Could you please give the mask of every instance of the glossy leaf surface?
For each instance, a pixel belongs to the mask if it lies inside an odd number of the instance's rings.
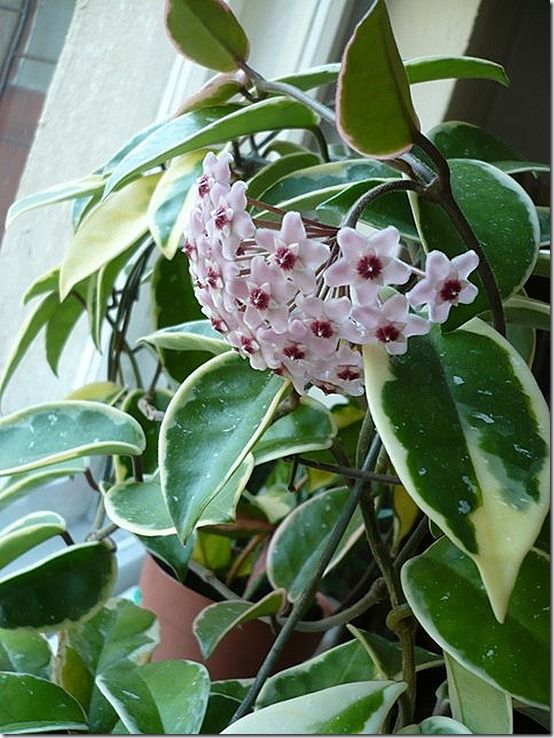
[[[47,679],[50,675],[52,655],[48,641],[41,634],[29,631],[17,631],[5,629],[0,629],[0,672],[24,673]]]
[[[30,674],[18,674],[7,672],[0,672],[0,692],[2,696],[0,703],[0,730],[4,733],[49,733],[65,731],[87,731],[86,716],[76,701],[64,690],[54,683]]]
[[[238,720],[221,732],[225,734],[336,734],[379,733],[384,719],[398,697],[406,688],[405,683],[370,681],[363,681],[335,686],[274,704],[256,711]]]
[[[0,531],[0,568],[5,566],[22,554],[41,543],[65,532],[66,528],[65,521],[61,516],[54,512],[48,511],[39,511],[30,513],[7,526]]]
[[[234,679],[230,680],[225,680],[215,681],[211,683],[210,695],[203,723],[199,733],[203,734],[219,734],[230,722],[232,717],[249,690],[252,680],[250,679]]]
[[[330,447],[337,432],[336,425],[330,412],[320,403],[310,398],[302,398],[298,407],[292,412],[280,418],[267,429],[252,450],[256,464],[264,463],[282,457]]]
[[[309,128],[318,123],[318,116],[300,103],[282,98],[272,98],[242,108],[235,105],[218,106],[191,112],[171,121],[153,133],[127,155],[114,170],[106,186],[106,192],[109,192],[137,174],[178,155],[182,155],[198,149],[229,141],[234,138],[267,130],[286,128]]]
[[[223,72],[232,71],[237,68],[237,60],[246,61],[249,54],[249,44],[246,34],[227,4],[219,0],[168,0],[166,8],[166,24],[169,35],[183,55],[200,65]]]
[[[510,83],[503,66],[489,60],[473,57],[455,57],[437,56],[430,57],[413,58],[404,62],[410,84],[451,78],[460,79],[468,78],[473,79],[486,79],[497,82],[505,86]]]
[[[30,407],[0,418],[0,475],[10,475],[82,456],[119,453],[124,454],[139,454],[144,450],[145,442],[143,431],[135,420],[121,411],[103,404],[83,401],[67,400]]]
[[[399,643],[374,633],[361,630],[348,623],[347,628],[365,649],[374,667],[378,679],[390,679],[399,680],[402,675],[402,652]],[[415,668],[417,672],[443,665],[442,656],[415,645],[414,654]]]
[[[284,177],[295,171],[313,166],[318,166],[321,162],[317,155],[307,152],[299,152],[283,156],[261,168],[248,182],[248,195],[253,198],[259,199],[267,189],[271,187],[277,182]]]
[[[384,2],[377,0],[363,19],[356,27],[344,51],[338,82],[336,101],[338,131],[347,144],[360,153],[370,156],[389,158],[407,151],[412,145],[415,133],[420,127],[411,99],[408,80],[396,44]]]
[[[403,590],[417,619],[436,642],[463,666],[477,676],[496,687],[539,707],[548,706],[550,693],[550,674],[548,653],[549,633],[549,561],[546,555],[534,548],[528,555],[523,564],[512,595],[504,624],[500,624],[494,617],[489,608],[485,591],[476,568],[470,559],[443,537],[436,542],[422,555],[410,560],[402,569]],[[460,614],[471,612],[471,618],[460,618]]]
[[[248,622],[265,616],[274,615],[280,612],[284,606],[286,599],[284,589],[270,592],[258,602],[254,603],[242,600],[222,602],[217,602],[205,608],[195,619],[193,625],[193,630],[204,658],[209,658],[223,638],[234,628]]]
[[[209,361],[193,373],[183,384],[173,399],[162,422],[159,453],[161,485],[170,513],[181,539],[186,539],[209,504],[241,463],[265,428],[288,385],[278,377],[253,370],[236,352],[228,352]]]
[[[417,735],[452,734],[458,735],[461,734],[471,734],[472,732],[464,725],[458,721],[446,716],[441,715],[437,715],[424,719],[421,723],[409,725],[397,731],[398,734]]]
[[[529,369],[515,350],[490,327],[478,319],[447,335],[435,330],[427,337],[411,339],[406,355],[392,358],[379,346],[364,346],[365,378],[368,402],[377,428],[397,473],[406,489],[420,507],[451,539],[474,559],[484,581],[496,616],[502,621],[521,562],[537,537],[548,508],[548,411],[543,397]]]
[[[47,484],[49,481],[65,477],[71,477],[78,473],[84,472],[87,465],[87,458],[77,458],[66,462],[62,462],[6,477],[0,478],[0,509],[6,505],[11,503],[33,490]]]
[[[148,343],[158,348],[180,351],[197,351],[208,352],[215,355],[231,350],[231,348],[212,327],[209,320],[195,320],[162,328],[140,339],[143,342]]]
[[[473,159],[492,163],[505,160],[522,161],[523,157],[519,153],[506,143],[478,126],[469,123],[458,121],[449,121],[438,125],[429,131],[426,135],[435,145],[446,159]]]
[[[112,547],[104,542],[96,542],[75,545],[41,560],[33,565],[0,579],[0,599],[2,606],[0,613],[0,628],[31,628],[43,631],[57,630],[94,614],[106,600],[112,589],[116,573],[116,561]]]

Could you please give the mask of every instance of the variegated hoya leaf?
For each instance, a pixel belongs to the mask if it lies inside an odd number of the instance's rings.
[[[511,346],[489,326],[475,318],[462,328],[444,336],[436,329],[428,336],[412,340],[405,356],[391,357],[379,346],[364,346],[365,379],[368,401],[375,424],[402,483],[423,511],[477,564],[496,617],[502,621],[522,561],[538,535],[549,505],[548,478],[548,413],[546,404],[528,367]]]

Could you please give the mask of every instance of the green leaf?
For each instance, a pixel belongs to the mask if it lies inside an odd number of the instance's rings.
[[[188,222],[189,210],[185,206],[185,200],[189,191],[202,171],[202,162],[207,152],[206,148],[190,153],[176,159],[162,175],[154,192],[148,208],[148,222],[150,231],[154,240],[166,258],[172,259],[178,250],[180,240]]]
[[[231,139],[268,130],[291,128],[310,128],[318,123],[318,116],[300,103],[282,98],[271,98],[242,108],[235,105],[218,106],[191,112],[171,121],[153,133],[123,159],[113,172],[106,186],[106,194],[137,174],[178,155],[182,155],[201,148],[227,142]]]
[[[135,420],[119,410],[100,403],[68,400],[34,406],[0,418],[0,475],[10,475],[82,456],[120,453],[136,455],[144,451],[145,441],[143,431]]]
[[[282,522],[272,538],[267,555],[267,573],[269,580],[274,588],[281,587],[285,588],[289,599],[293,602],[300,597],[325,546],[350,492],[349,488],[342,487],[337,489],[323,491],[300,505]],[[348,547],[352,538],[360,535],[362,523],[361,513],[357,510],[339,544],[327,571],[340,560],[343,549]]]
[[[95,685],[95,677],[112,668],[144,663],[149,660],[154,649],[159,642],[159,626],[153,613],[124,599],[111,600],[92,618],[68,629],[63,633],[58,659],[58,671],[61,685],[81,704],[88,716],[90,731],[96,733],[109,733],[117,720],[117,715]]]
[[[0,531],[0,568],[5,566],[22,554],[41,543],[65,532],[66,528],[65,520],[55,512],[47,511],[37,511],[21,517]]]
[[[31,284],[23,295],[22,302],[25,306],[30,301],[36,297],[43,294],[53,292],[57,290],[59,279],[59,267],[55,267],[39,277]]]
[[[506,173],[511,174],[515,174],[528,172],[539,173],[545,173],[550,171],[550,166],[547,164],[537,162],[519,161],[493,161],[494,166]]]
[[[2,696],[0,703],[0,730],[4,733],[48,733],[66,731],[87,731],[86,717],[80,707],[67,692],[57,685],[31,674],[18,674],[7,672],[0,672],[0,692]]]
[[[153,325],[158,330],[188,321],[205,318],[195,297],[187,260],[184,254],[180,252],[170,261],[161,256],[155,264],[151,282]],[[210,357],[211,352],[203,350],[184,353],[178,350],[164,348],[159,350],[160,358],[165,369],[173,379],[181,383],[196,369],[207,361]]]
[[[438,715],[424,719],[421,723],[417,724],[409,725],[397,731],[397,734],[420,735],[449,734],[471,734],[472,732],[463,724],[447,716]]]
[[[238,720],[221,732],[225,734],[265,734],[274,732],[276,725],[282,734],[339,734],[378,733],[387,714],[397,699],[407,689],[404,682],[363,681],[338,685],[309,694],[283,701],[256,711]]]
[[[330,448],[337,433],[336,425],[331,414],[324,405],[310,398],[301,398],[299,405],[294,411],[279,419],[269,427],[255,445],[252,451],[256,464],[265,463],[283,457],[315,450]]]
[[[409,82],[413,84],[435,80],[450,79],[484,79],[497,82],[505,86],[509,86],[509,80],[504,69],[500,64],[484,59],[472,57],[454,57],[438,56],[432,57],[413,58],[404,62]]]
[[[466,159],[450,160],[452,189],[455,199],[471,225],[493,270],[500,293],[503,298],[508,298],[526,282],[531,273],[538,254],[539,226],[534,205],[528,195],[512,178],[485,162]],[[416,218],[426,251],[437,249],[442,250],[451,258],[467,249],[456,229],[438,204],[418,199]],[[479,289],[479,295],[471,305],[458,306],[446,324],[449,330],[462,324],[475,315],[489,308],[486,294],[479,275],[471,278]]]
[[[208,352],[215,355],[231,350],[231,346],[222,339],[220,334],[213,329],[209,320],[194,320],[160,329],[140,339],[140,342],[148,343],[158,348],[180,351],[197,351]]]
[[[448,678],[448,693],[453,718],[463,723],[473,734],[494,734],[507,735],[512,734],[513,730],[512,700],[508,693],[499,690],[465,668],[449,655],[445,653],[445,661]]]
[[[300,664],[281,671],[270,677],[265,683],[256,701],[256,710],[275,703],[315,692],[340,684],[380,679],[381,675],[369,659],[365,648],[355,639],[348,642],[327,650]]]
[[[23,213],[35,208],[50,204],[57,203],[78,198],[83,196],[90,195],[102,190],[106,180],[106,176],[101,174],[91,174],[84,178],[77,180],[63,183],[39,192],[32,194],[21,199],[12,204],[8,211],[6,222],[6,230],[10,226],[17,217]]]
[[[16,631],[4,629],[0,629],[0,671],[5,672],[23,673],[30,674],[45,679],[49,678],[51,669],[52,655],[48,641],[41,634],[30,631]]]
[[[284,590],[280,589],[269,593],[255,604],[244,600],[217,602],[205,608],[195,619],[193,623],[193,630],[204,658],[208,659],[221,641],[232,629],[250,621],[266,616],[275,615],[282,610],[286,601],[286,595]]]
[[[71,241],[60,268],[60,295],[63,299],[78,282],[93,274],[132,246],[147,230],[147,206],[160,177],[158,173],[140,178],[96,207],[85,220]]]
[[[320,158],[315,154],[308,152],[298,152],[283,156],[271,162],[257,172],[248,182],[248,195],[253,198],[258,199],[263,195],[263,193],[284,177],[295,171],[318,165],[321,163]]]
[[[550,305],[541,301],[530,298],[523,295],[515,295],[504,302],[504,312],[507,322],[530,327],[546,331],[550,331]],[[491,320],[491,314],[489,310],[480,316],[482,319]]]
[[[386,7],[382,0],[377,0],[356,28],[345,49],[338,81],[336,101],[337,115],[337,127],[341,136],[350,147],[362,154],[375,157],[390,158],[405,152],[412,146],[415,134],[419,129],[419,122],[411,100],[408,79],[400,57],[391,27]]]
[[[158,444],[160,421],[149,419],[141,409],[141,403],[145,401],[159,411],[165,411],[168,406],[173,394],[166,390],[156,390],[149,392],[137,388],[128,394],[121,406],[121,410],[135,419],[142,429],[146,440],[146,445],[141,455],[142,469],[144,474],[148,475],[156,473],[158,466]],[[116,481],[121,482],[133,475],[133,466],[129,456],[115,456],[114,463],[116,474]]]
[[[236,352],[228,352],[212,359],[194,372],[183,384],[172,400],[162,422],[159,453],[162,489],[172,518],[182,541],[187,538],[206,508],[244,459],[269,422],[278,403],[289,386],[276,376],[254,370]]]
[[[368,402],[374,421],[396,471],[406,489],[422,510],[461,548],[475,560],[485,584],[496,617],[502,621],[522,561],[537,537],[548,508],[548,408],[529,369],[508,342],[483,322],[476,319],[448,335],[436,329],[428,336],[411,340],[406,355],[392,358],[379,346],[364,346],[365,379]]]
[[[66,477],[71,477],[78,473],[83,473],[87,466],[88,460],[85,458],[78,458],[43,467],[32,471],[13,475],[8,477],[0,478],[0,508],[4,507],[18,499],[34,489],[41,487],[51,480]]]
[[[196,734],[201,726],[209,695],[210,683],[208,672],[203,665],[191,661],[175,660],[142,665],[131,669],[114,668],[98,676],[96,680],[98,687],[117,713],[124,725],[131,734]]]
[[[547,247],[550,251],[551,237],[551,207],[537,206],[536,211],[538,217],[540,229],[540,245]]]
[[[109,405],[113,404],[116,398],[120,397],[124,389],[121,385],[110,381],[101,381],[86,384],[69,393],[64,399],[69,400],[85,400],[97,402],[102,402]]]
[[[247,76],[240,70],[236,72],[224,73],[219,73],[210,78],[197,92],[190,95],[178,109],[176,115],[182,115],[189,112],[211,106],[221,105],[228,102],[231,98],[244,89],[247,83]]]
[[[377,634],[361,630],[348,623],[347,628],[356,638],[366,651],[373,665],[377,679],[390,679],[397,680],[401,679],[403,666],[402,650],[398,641],[392,641]],[[443,657],[418,646],[415,646],[414,655],[416,673],[422,671],[443,665]]]
[[[430,130],[426,135],[435,145],[446,159],[472,159],[487,162],[494,162],[507,160],[514,161],[524,161],[523,157],[507,143],[475,125],[469,123],[457,121],[449,121],[438,125]]]
[[[360,221],[379,229],[392,225],[398,229],[402,237],[415,241],[420,240],[406,193],[400,192],[391,192],[382,196],[365,208],[361,216]],[[354,203],[365,193],[382,183],[382,180],[366,180],[347,187],[327,198],[317,206],[318,213],[326,216],[326,222],[339,226]]]
[[[247,693],[253,680],[251,679],[235,679],[216,681],[211,683],[210,695],[203,723],[200,730],[200,734],[219,734],[230,722],[232,717]]]
[[[121,527],[137,535],[146,537],[176,534],[175,526],[168,510],[166,500],[163,494],[159,479],[152,479],[142,482],[129,481],[115,485],[109,489],[105,495],[106,512],[112,521]],[[242,492],[251,474],[254,464],[253,457],[249,454],[204,510],[196,526],[209,525],[230,522],[235,519],[235,510]]]
[[[70,624],[91,616],[100,608],[110,594],[116,576],[116,563],[113,547],[104,542],[92,542],[69,547],[13,574],[0,579],[0,599],[2,606],[0,613],[0,627],[13,629],[20,628],[29,628],[45,631],[58,630]]]
[[[500,624],[491,613],[479,574],[471,559],[456,548],[445,537],[436,542],[422,555],[407,561],[402,570],[402,585],[411,608],[421,625],[441,647],[468,670],[490,684],[536,706],[543,707],[548,705],[550,696],[549,639],[549,558],[535,548],[526,557],[512,595],[504,624]],[[471,618],[464,617],[466,613],[471,613]]]
[[[84,298],[80,290],[76,288],[58,306],[46,326],[45,340],[47,361],[53,373],[57,376],[60,357],[64,347],[70,335],[84,312]]]
[[[170,568],[175,579],[183,583],[187,577],[189,561],[193,550],[194,537],[190,538],[186,545],[182,544],[177,535],[149,536],[144,536],[138,535],[139,540],[143,543],[146,549]]]
[[[227,4],[218,0],[169,0],[166,7],[166,24],[170,37],[184,56],[201,65],[221,72],[232,71],[238,68],[238,62],[245,62],[249,54],[249,43],[246,34]]]

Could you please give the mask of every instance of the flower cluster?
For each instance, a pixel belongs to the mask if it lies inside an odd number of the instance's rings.
[[[290,379],[300,394],[313,384],[328,392],[340,392],[352,395],[363,394],[363,373],[360,346],[372,342],[380,343],[389,354],[404,354],[409,336],[426,334],[430,328],[429,320],[410,311],[410,307],[427,305],[430,321],[443,323],[453,305],[474,301],[478,289],[466,279],[479,260],[472,250],[451,260],[438,250],[428,254],[425,273],[399,260],[399,232],[392,226],[367,237],[349,226],[337,229],[303,218],[296,212],[285,212],[280,223],[252,218],[248,213],[247,184],[232,180],[230,155],[208,153],[197,186],[197,195],[187,228],[184,249],[189,259],[196,297],[216,330],[257,369],[269,369]],[[421,279],[406,295],[384,287],[406,284],[413,275]]]

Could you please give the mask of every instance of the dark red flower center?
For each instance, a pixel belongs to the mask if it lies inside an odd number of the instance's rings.
[[[360,377],[360,373],[354,370],[350,367],[345,367],[337,373],[337,377],[345,381],[350,381],[358,379]]]
[[[370,280],[376,279],[382,272],[383,266],[381,261],[377,255],[367,254],[360,258],[357,264],[357,272],[363,279]]]
[[[203,175],[198,181],[198,193],[201,198],[208,194],[210,188],[209,185],[209,180],[207,175]]]
[[[255,288],[250,292],[249,299],[251,305],[257,309],[262,311],[267,309],[269,305],[270,297],[267,293],[260,288]]]
[[[231,223],[231,217],[229,217],[229,212],[227,208],[220,206],[216,211],[214,215],[214,222],[215,226],[218,230],[222,230],[223,228]]]
[[[245,352],[249,354],[253,354],[257,350],[257,346],[256,346],[251,338],[245,336],[241,336],[240,340],[241,344],[241,349]]]
[[[211,318],[211,322],[213,329],[221,333],[225,332],[226,327],[224,321],[218,318]]]
[[[183,251],[187,257],[189,257],[194,253],[195,249],[195,247],[192,241],[188,239],[186,239],[184,244]]]
[[[456,302],[461,291],[462,287],[460,280],[456,279],[449,279],[444,282],[439,294],[442,300],[449,302]]]
[[[305,353],[298,345],[293,344],[286,346],[283,350],[283,354],[288,358],[294,360],[300,360],[305,357]]]
[[[332,337],[334,333],[332,324],[328,321],[314,320],[310,325],[311,330],[315,336],[320,337],[327,339]]]
[[[208,270],[206,277],[206,281],[209,286],[214,289],[218,286],[220,278],[220,274],[211,266]]]
[[[297,260],[297,256],[289,249],[286,247],[279,247],[274,254],[274,259],[276,264],[283,270],[288,271],[293,269]]]
[[[375,336],[380,342],[387,343],[396,341],[400,337],[400,332],[394,325],[391,324],[379,327],[375,332]]]

